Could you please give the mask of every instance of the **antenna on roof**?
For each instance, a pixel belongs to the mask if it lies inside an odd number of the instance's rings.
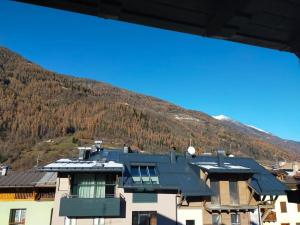
[[[194,156],[196,152],[195,148],[192,146],[192,142],[191,133],[190,135],[190,143],[188,148],[187,151],[189,154],[189,155]]]
[[[39,165],[39,161],[40,155],[39,152],[36,160],[36,167],[40,166]]]

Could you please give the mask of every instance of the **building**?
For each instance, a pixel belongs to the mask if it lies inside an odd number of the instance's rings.
[[[286,196],[279,196],[276,202],[275,207],[271,212],[269,216],[265,219],[264,225],[300,225],[300,174],[298,170],[298,163],[291,163],[293,164],[288,163],[289,166],[285,165],[281,167],[272,171],[275,176],[280,180],[287,185],[289,189]]]
[[[253,160],[246,158],[231,158],[220,154],[216,156],[208,156],[178,155],[173,151],[168,154],[150,154],[126,153],[128,151],[81,148],[79,159],[62,159],[45,166],[40,170],[50,172],[57,172],[57,179],[54,209],[52,220],[55,225],[101,225],[105,224],[160,225],[194,225],[211,224],[215,225],[224,224],[247,224],[259,222],[260,209],[268,209],[273,207],[278,195],[285,194],[286,186],[279,181],[270,173]]]
[[[280,182],[268,171],[254,160],[249,158],[233,157],[226,157],[225,154],[219,153],[218,156],[200,156],[190,159],[193,165],[200,169],[200,176],[212,190],[213,194],[209,202],[205,202],[204,207],[204,224],[260,224],[269,213],[269,209],[275,208],[275,203],[277,198],[282,195],[286,195],[286,186]]]
[[[0,225],[17,225],[21,224],[32,225],[51,225],[52,213],[54,202],[56,174],[52,173],[41,172],[33,170],[22,172],[7,171],[7,167],[2,168],[2,174],[0,177]]]

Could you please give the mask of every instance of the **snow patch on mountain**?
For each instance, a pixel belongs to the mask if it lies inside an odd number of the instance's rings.
[[[263,133],[270,134],[271,134],[271,133],[264,130],[251,125],[245,125],[251,128],[259,131]]]
[[[175,115],[175,119],[180,120],[188,120],[193,121],[200,122],[200,120],[196,118],[186,115]]]
[[[229,117],[228,117],[224,115],[218,115],[216,116],[211,116],[214,118],[221,121],[235,121]]]
[[[271,133],[264,130],[256,127],[252,125],[243,124],[227,116],[223,115],[219,115],[217,116],[211,116],[214,118],[220,121],[226,121],[241,125],[247,127],[251,128],[252,129],[256,130],[263,133],[271,135]]]

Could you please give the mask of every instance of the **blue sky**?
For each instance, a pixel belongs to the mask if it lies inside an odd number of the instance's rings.
[[[0,0],[0,45],[11,49],[48,69],[61,73],[84,77],[106,82],[137,92],[158,97],[189,109],[199,110],[212,115],[224,114],[235,119],[271,132],[284,138],[292,139],[300,141],[300,62],[294,55],[288,53],[191,35],[136,25],[51,9],[17,3],[6,0]]]

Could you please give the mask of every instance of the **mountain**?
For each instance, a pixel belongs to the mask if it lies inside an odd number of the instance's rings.
[[[37,164],[41,165],[62,157],[78,155],[76,147],[90,143],[95,139],[103,139],[106,147],[122,147],[124,143],[129,144],[132,148],[152,152],[161,152],[166,151],[175,146],[178,151],[184,151],[188,148],[190,137],[198,153],[217,150],[215,149],[222,148],[236,155],[250,156],[260,160],[285,159],[291,159],[300,158],[298,144],[293,145],[284,141],[279,144],[266,139],[264,134],[247,127],[239,126],[230,122],[216,119],[204,113],[185,109],[160,99],[139,94],[104,83],[60,74],[46,70],[15,53],[5,48],[0,48],[0,162],[11,165],[14,169],[28,168]]]
[[[213,116],[213,117],[221,122],[225,125],[232,127],[234,129],[239,131],[244,134],[253,136],[269,143],[272,144],[276,145],[282,148],[284,148],[292,152],[300,152],[300,142],[298,142],[290,140],[283,139],[274,135],[271,133],[264,130],[251,125],[246,125],[235,120],[229,117],[223,115],[219,115],[217,116]]]

